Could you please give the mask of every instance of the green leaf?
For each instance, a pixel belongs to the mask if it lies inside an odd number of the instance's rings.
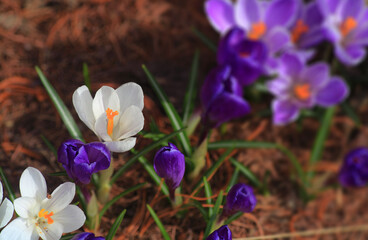
[[[234,173],[233,173],[229,183],[227,187],[226,192],[228,192],[231,188],[233,186],[237,183],[238,178],[239,174],[239,170],[240,171],[238,167],[235,167]]]
[[[83,212],[86,212],[87,206],[86,200],[79,186],[76,186],[76,192],[80,201],[82,208]]]
[[[243,212],[238,212],[234,214],[225,220],[224,225],[229,225],[230,223],[243,215]]]
[[[196,81],[198,76],[199,60],[199,51],[197,50],[194,55],[192,63],[189,81],[188,88],[185,95],[183,110],[184,108],[183,115],[183,123],[187,125],[190,116],[193,110],[194,106],[195,97],[197,93]]]
[[[208,222],[209,218],[209,216],[207,212],[204,207],[202,207],[201,203],[195,200],[192,200],[191,203],[183,205],[182,207],[185,208],[187,206],[193,206],[197,208],[199,210],[203,217],[206,222]]]
[[[332,119],[334,115],[335,107],[331,107],[327,109],[326,108],[325,114],[322,120],[321,124],[314,142],[309,163],[309,170],[307,174],[307,182],[309,183],[314,174],[313,168],[318,161],[321,157],[324,148],[325,142],[327,138],[332,120]]]
[[[160,102],[162,106],[170,120],[173,128],[175,131],[183,128],[183,124],[182,121],[177,112],[171,103],[168,99],[166,95],[159,85],[155,79],[146,67],[144,64],[142,67],[147,76],[150,83]],[[190,156],[192,151],[189,140],[185,132],[182,132],[178,134],[178,138],[183,148],[184,154],[188,156]]]
[[[106,240],[113,240],[117,231],[117,230],[121,224],[122,221],[125,215],[126,211],[126,209],[124,209],[119,215],[116,219],[112,226],[111,227],[109,232],[107,236],[106,235]]]
[[[60,240],[69,240],[74,237],[74,236],[78,234],[79,233],[75,233],[73,234],[68,234],[61,237]]]
[[[155,212],[148,203],[146,206],[152,217],[156,223],[156,224],[160,230],[162,235],[163,235],[164,240],[169,240],[171,239],[164,227],[161,221]]]
[[[112,185],[128,168],[134,163],[138,160],[138,158],[146,154],[155,148],[161,145],[161,143],[170,139],[183,131],[184,131],[184,129],[180,129],[180,130],[174,132],[162,138],[146,147],[136,155],[132,157],[129,161],[125,163],[123,167],[122,167],[115,173],[111,179],[110,184]]]
[[[222,203],[223,197],[223,193],[222,189],[219,193],[218,197],[215,203],[213,210],[213,214],[210,219],[208,223],[207,224],[204,234],[204,238],[203,239],[205,240],[211,232],[212,229],[216,223],[217,216],[219,212],[221,203]]]
[[[247,177],[253,185],[257,187],[258,189],[262,190],[263,186],[262,184],[252,172],[242,164],[238,162],[238,161],[233,158],[230,158],[230,162],[238,169],[239,169],[241,173]]]
[[[196,28],[192,28],[193,33],[206,45],[209,49],[215,52],[217,51],[217,49],[216,44],[211,41],[211,40],[206,37],[208,36],[206,36],[197,29]]]
[[[106,211],[117,201],[121,198],[128,194],[137,190],[144,186],[147,183],[141,183],[129,188],[123,192],[116,196],[111,200],[105,204],[99,214],[100,221]]]
[[[85,84],[91,93],[91,85],[89,72],[88,65],[85,63],[83,63],[83,72],[84,82]]]
[[[37,73],[39,76],[42,83],[54,104],[56,108],[60,115],[60,116],[64,123],[72,138],[77,139],[83,141],[83,138],[81,133],[77,125],[69,111],[53,87],[44,75],[41,70],[37,65],[35,68]]]
[[[203,181],[204,185],[205,195],[207,199],[207,204],[212,204],[212,198],[211,200],[212,192],[211,187],[206,178],[207,177],[203,177]],[[209,207],[208,210],[208,215],[211,216],[213,215],[213,211],[212,207]]]
[[[41,138],[48,148],[53,152],[54,156],[58,157],[57,156],[57,151],[53,144],[48,140],[45,136],[41,135]]]
[[[15,195],[13,190],[10,184],[9,183],[9,182],[4,173],[2,168],[0,166],[0,176],[2,180],[2,182],[6,189],[8,194],[8,196],[11,202],[14,202],[15,198]]]

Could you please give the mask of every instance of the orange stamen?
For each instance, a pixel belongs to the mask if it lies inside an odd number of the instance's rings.
[[[114,111],[113,113],[112,109],[108,108],[106,111],[106,113],[108,121],[107,128],[107,132],[109,136],[112,136],[113,130],[114,125],[113,118],[119,114],[119,112],[118,111]]]
[[[347,17],[343,23],[341,24],[340,29],[341,34],[345,37],[346,36],[353,30],[357,27],[357,21],[352,17]]]
[[[305,100],[309,98],[311,96],[310,85],[308,84],[299,84],[301,85],[296,85],[294,88],[294,93],[298,99],[299,98],[301,100]]]
[[[267,28],[264,22],[259,22],[257,23],[252,24],[252,27],[249,33],[248,34],[248,38],[252,40],[257,40],[261,38],[264,34],[265,33]]]
[[[50,224],[54,223],[54,220],[50,217],[54,215],[54,213],[53,212],[47,213],[49,212],[44,210],[46,209],[41,209],[38,214],[39,218],[44,218],[46,219],[48,224]]]
[[[292,31],[291,35],[291,39],[293,43],[296,43],[304,33],[306,33],[309,29],[308,25],[307,25],[303,22],[304,21],[299,19],[296,24],[296,25]]]

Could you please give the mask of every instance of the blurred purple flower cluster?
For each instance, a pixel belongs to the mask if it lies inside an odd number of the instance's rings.
[[[349,92],[347,85],[340,77],[330,76],[330,69],[328,63],[321,62],[308,64],[315,56],[317,45],[323,42],[329,42],[333,47],[336,58],[344,65],[351,66],[359,64],[364,58],[366,54],[365,48],[368,44],[368,9],[363,0],[316,0],[305,3],[301,0],[273,0],[269,1],[251,0],[238,0],[234,3],[228,0],[206,0],[205,5],[205,11],[212,26],[222,35],[217,52],[218,69],[227,69],[226,78],[220,70],[214,70],[209,74],[202,88],[201,96],[202,104],[205,110],[204,115],[205,123],[211,122],[212,126],[217,126],[225,121],[248,114],[250,110],[248,103],[242,97],[242,87],[252,84],[261,76],[277,77],[266,84],[267,89],[276,97],[272,104],[274,125],[283,125],[294,121],[298,116],[301,109],[307,109],[316,106],[328,107],[339,103],[345,99]],[[232,107],[226,111],[213,111],[219,109],[229,108],[228,98],[236,98],[241,107]],[[241,87],[236,91],[228,91],[225,85],[230,82]],[[208,99],[208,93],[215,89],[219,90]],[[208,90],[209,85],[213,85],[212,90]]]

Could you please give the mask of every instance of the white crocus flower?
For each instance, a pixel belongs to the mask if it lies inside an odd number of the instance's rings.
[[[84,86],[79,87],[73,94],[73,104],[80,119],[101,139],[102,139],[110,151],[115,152],[124,152],[133,148],[136,142],[136,138],[131,136],[135,135],[143,128],[144,122],[144,118],[142,112],[144,106],[143,97],[144,99],[142,88],[136,83],[130,82],[123,85],[116,89],[106,86],[101,87],[96,93],[95,97],[93,99],[88,88]]]
[[[21,197],[14,200],[15,211],[20,216],[8,224],[3,230],[0,235],[0,240],[38,240],[40,236],[44,240],[59,240],[63,233],[71,232],[81,227],[84,223],[86,218],[83,212],[78,206],[70,204],[74,197],[75,193],[75,183],[67,182],[57,187],[51,195],[47,195],[47,189],[46,182],[40,171],[29,166],[22,174],[20,181],[20,189]]]
[[[1,181],[0,184],[0,223],[0,228],[4,227],[10,220],[12,218],[14,210],[13,203],[12,205],[11,201],[6,198],[2,202],[3,198],[3,187]]]

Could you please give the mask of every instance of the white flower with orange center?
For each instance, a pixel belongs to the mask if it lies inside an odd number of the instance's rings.
[[[14,200],[15,211],[20,216],[8,224],[3,230],[0,235],[0,240],[38,240],[40,236],[44,240],[59,240],[63,234],[74,231],[81,227],[85,222],[86,218],[83,212],[78,206],[70,204],[74,197],[75,193],[75,183],[67,182],[55,189],[51,195],[47,195],[47,189],[46,182],[42,174],[36,168],[28,167],[22,174],[20,181],[20,189],[21,197]]]
[[[4,227],[10,220],[11,219],[13,215],[14,209],[13,205],[9,199],[5,198],[3,202],[3,187],[1,181],[0,184],[0,222],[0,228]]]
[[[144,98],[142,88],[136,83],[130,82],[123,85],[116,89],[106,86],[101,87],[96,93],[95,97],[93,99],[86,85],[80,87],[73,93],[73,104],[79,117],[106,145],[111,152],[124,152],[129,150],[134,147],[136,140],[133,136],[143,129],[144,121],[142,110],[144,105],[143,98]]]

